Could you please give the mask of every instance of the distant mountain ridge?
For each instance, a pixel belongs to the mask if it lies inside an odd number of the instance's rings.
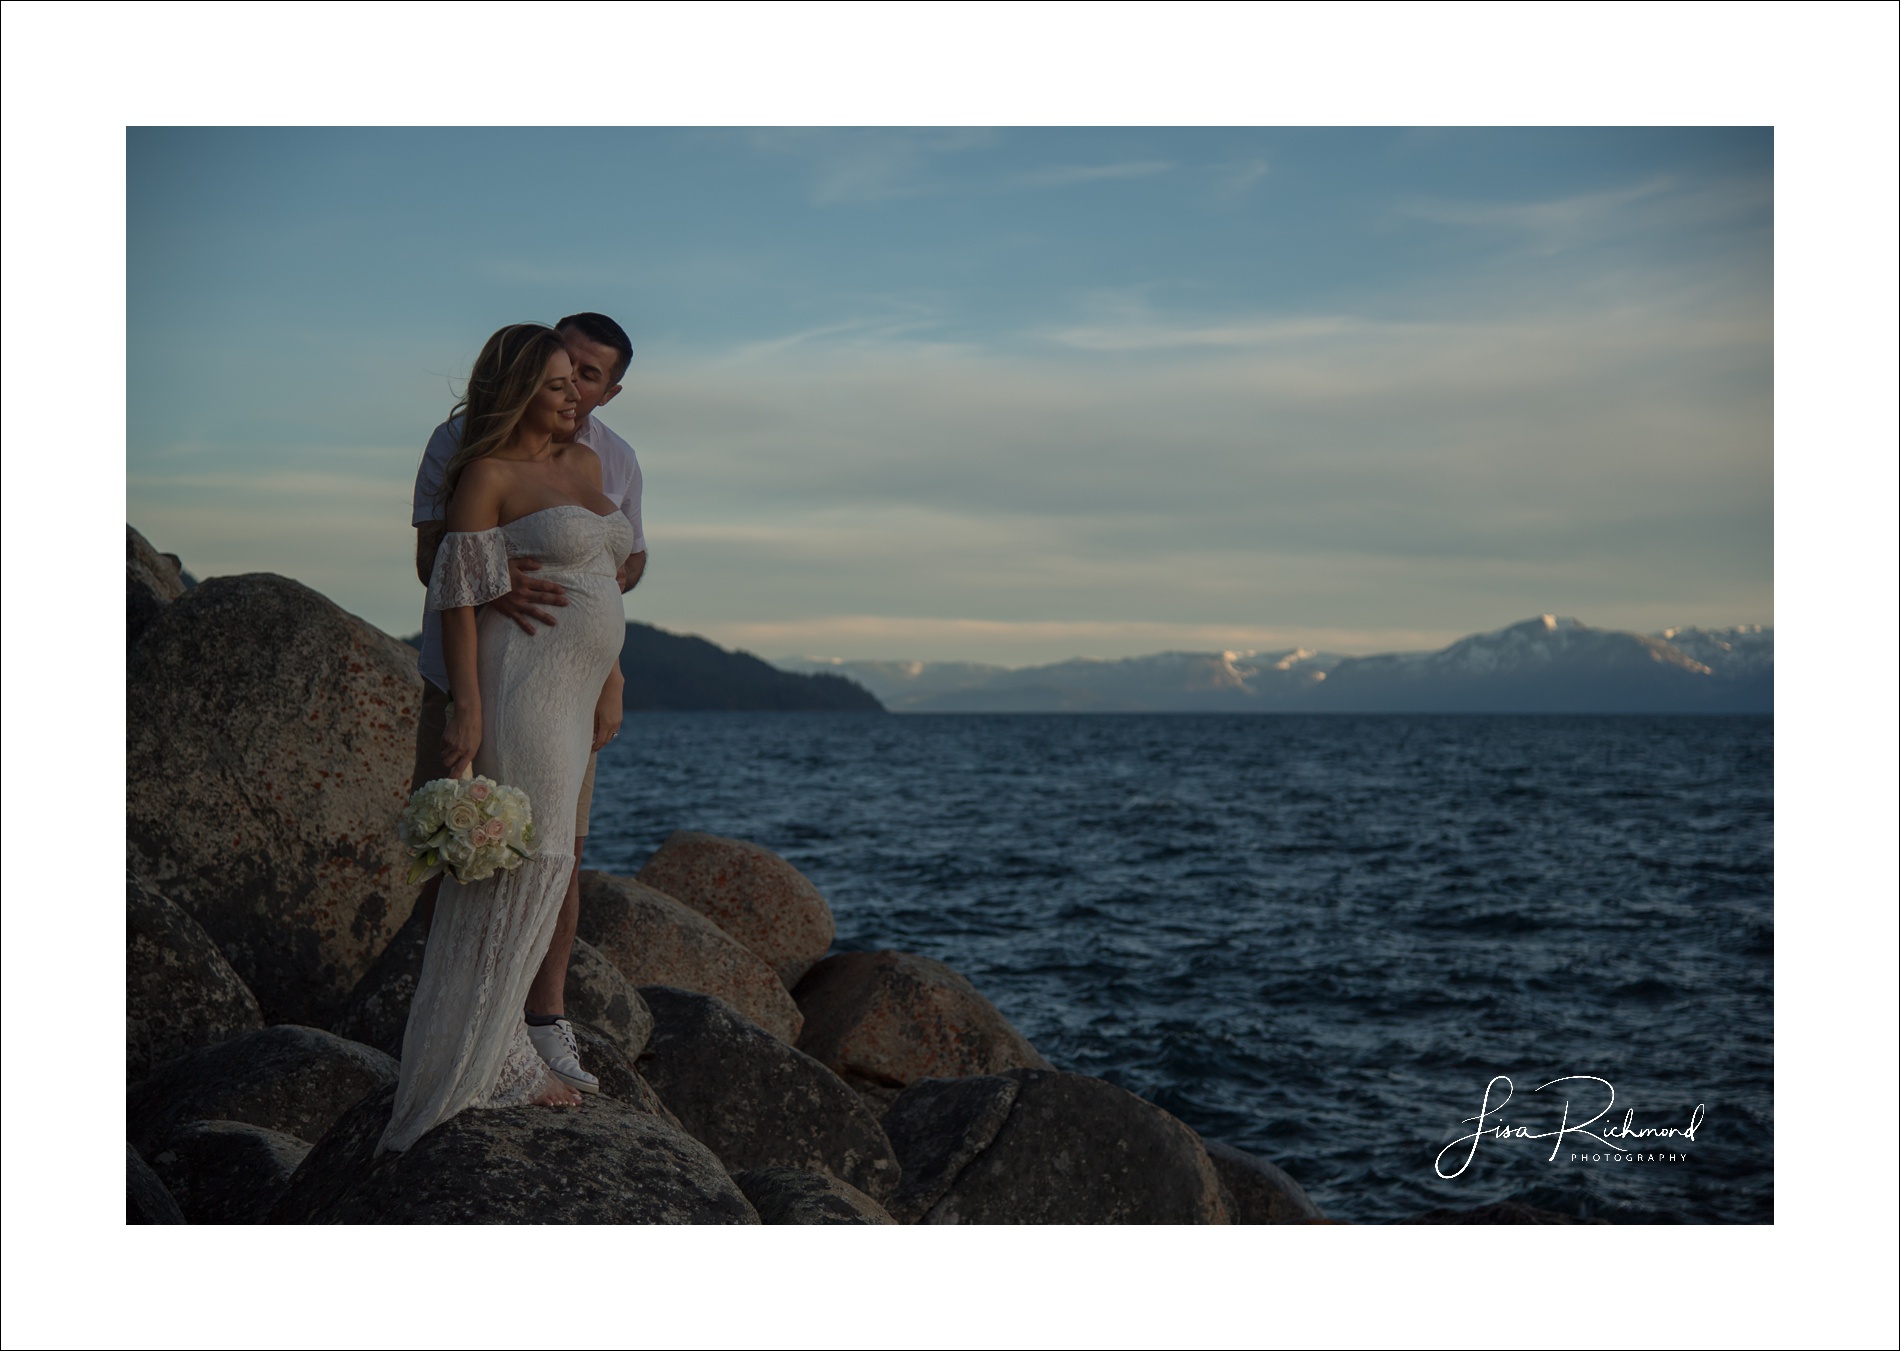
[[[899,712],[1078,712],[1091,711],[1220,712],[1688,712],[1769,713],[1773,707],[1773,631],[1756,625],[1717,630],[1678,628],[1648,635],[1590,627],[1572,618],[1544,615],[1486,633],[1470,635],[1438,651],[1351,657],[1300,648],[1276,652],[1163,653],[1119,660],[1080,659],[1021,669],[970,663],[855,661],[804,657],[782,659],[777,665],[792,672],[848,675]]]
[[[783,670],[748,652],[725,650],[703,638],[672,633],[651,625],[629,622],[619,664],[626,681],[622,706],[629,711],[668,710],[852,711],[883,712],[882,704],[863,684],[837,672],[797,673]]]
[[[726,650],[698,636],[676,634],[647,624],[628,622],[619,662],[625,681],[622,706],[628,711],[885,711],[876,697],[858,682],[836,672],[798,673],[783,670],[748,652]],[[420,632],[401,640],[420,649]]]

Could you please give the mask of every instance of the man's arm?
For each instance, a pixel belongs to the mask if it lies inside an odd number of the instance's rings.
[[[446,530],[446,524],[444,520],[423,521],[416,525],[416,567],[419,580],[427,587],[432,577],[437,553]]]
[[[615,436],[615,448],[624,453],[624,478],[619,505],[633,531],[633,548],[617,573],[617,580],[623,594],[632,590],[638,583],[643,575],[647,560],[647,548],[644,537],[642,510],[644,479],[637,457],[629,445]]]

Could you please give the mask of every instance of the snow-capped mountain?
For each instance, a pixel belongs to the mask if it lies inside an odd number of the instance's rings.
[[[832,672],[867,686],[892,711],[1245,711],[1278,706],[1318,680],[1339,657],[1298,649],[1268,654],[1245,652],[1190,653],[1170,652],[1117,660],[1079,659],[1020,669],[965,663],[851,661],[805,657],[780,659],[781,668],[802,673]]]
[[[1456,712],[1772,712],[1773,636],[1771,628],[1673,629],[1654,635],[1593,628],[1572,618],[1546,615],[1458,641],[1439,651],[1347,657],[1301,648],[1277,652],[1164,653],[1120,660],[1079,659],[1020,669],[969,663],[858,661],[803,657],[778,661],[786,670],[842,674],[868,687],[891,711],[948,712],[1169,711]]]
[[[1711,630],[1696,628],[1670,628],[1650,636],[1669,643],[1693,659],[1709,667],[1716,677],[1726,679],[1772,677],[1774,657],[1773,629],[1758,625]]]
[[[1712,667],[1665,639],[1623,631],[1594,629],[1572,618],[1545,615],[1491,632],[1469,636],[1438,652],[1398,654],[1346,659],[1329,672],[1322,705],[1336,710],[1480,712],[1767,711],[1772,708],[1772,689],[1762,680],[1717,678]]]

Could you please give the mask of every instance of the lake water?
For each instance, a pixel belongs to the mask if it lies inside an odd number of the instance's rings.
[[[1104,1076],[1174,1112],[1202,1134],[1261,1154],[1285,1167],[1339,1220],[1373,1223],[1508,1198],[1619,1222],[1768,1222],[1773,1218],[1773,720],[1763,717],[637,714],[601,760],[586,866],[631,874],[678,827],[756,840],[783,855],[813,879],[837,915],[839,949],[901,948],[942,960],[966,975],[1060,1068]],[[1484,1122],[1546,1135],[1441,1149],[1474,1130],[1487,1082],[1508,1075],[1515,1098]],[[1614,1108],[1590,1127],[1686,1128],[1702,1106],[1695,1138],[1629,1137],[1624,1154],[1573,1132],[1615,1095]]]

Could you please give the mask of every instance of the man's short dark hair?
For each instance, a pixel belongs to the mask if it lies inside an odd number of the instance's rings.
[[[631,342],[624,330],[610,317],[594,312],[581,312],[563,318],[554,326],[558,332],[573,328],[593,342],[614,348],[619,356],[612,374],[612,381],[617,384],[624,375],[630,363],[632,352]]]

